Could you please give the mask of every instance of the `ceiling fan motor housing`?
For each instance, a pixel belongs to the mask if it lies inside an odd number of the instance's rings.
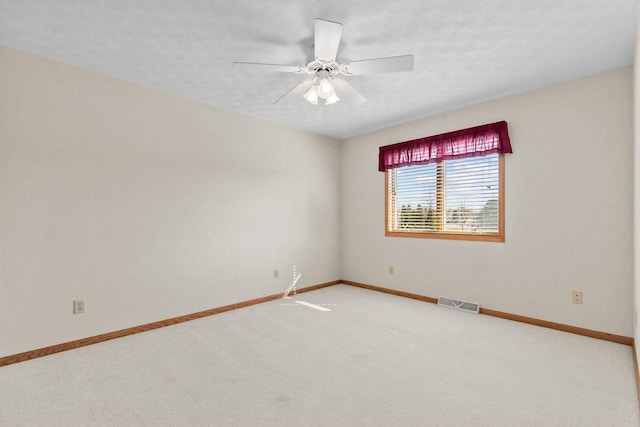
[[[333,76],[339,74],[340,70],[340,66],[337,62],[333,61],[325,61],[317,59],[310,62],[306,67],[308,74],[312,75],[316,75],[320,77]],[[326,75],[321,75],[321,73],[326,73]]]

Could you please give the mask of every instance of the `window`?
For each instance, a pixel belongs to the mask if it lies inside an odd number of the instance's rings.
[[[449,160],[425,165],[407,166],[388,170],[386,174],[387,196],[387,235],[398,236],[455,238],[504,241],[503,224],[503,175],[502,170],[504,162],[502,155],[492,154],[487,156]]]
[[[386,236],[437,238],[472,240],[504,241],[504,153],[511,152],[505,121],[493,124],[383,147],[380,151],[380,169],[384,169],[386,176]]]

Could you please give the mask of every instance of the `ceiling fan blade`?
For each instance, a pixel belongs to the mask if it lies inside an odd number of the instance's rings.
[[[313,80],[306,80],[296,86],[288,92],[283,95],[274,102],[274,104],[280,103],[282,101],[286,99],[290,99],[296,97],[296,96],[302,99],[304,93],[310,88],[313,83]]]
[[[346,104],[353,105],[358,105],[362,104],[367,101],[363,96],[348,83],[346,81],[339,79],[333,79],[332,82],[337,95],[340,99],[340,100]]]
[[[254,71],[269,71],[284,72],[303,73],[305,68],[301,66],[291,65],[268,64],[260,63],[237,62],[233,62],[233,69],[244,69]]]
[[[349,62],[341,65],[341,71],[346,75],[354,75],[380,73],[408,71],[414,70],[414,55],[403,55],[392,57],[380,58]]]
[[[335,61],[342,31],[342,24],[330,21],[319,19],[314,19],[314,40],[315,58],[325,61]]]

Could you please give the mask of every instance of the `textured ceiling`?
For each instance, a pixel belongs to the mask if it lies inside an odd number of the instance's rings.
[[[173,0],[0,0],[0,44],[228,109],[321,134],[344,139],[411,120],[633,64],[636,26],[636,0],[405,0],[401,1],[361,0]],[[231,69],[234,61],[305,65],[312,57],[314,17],[343,23],[344,27],[337,60],[341,62],[414,53],[416,69],[412,72],[348,77],[350,84],[369,100],[361,106],[351,107],[340,103],[330,106],[312,106],[300,98],[275,106],[273,102],[305,78],[304,74],[260,73]]]

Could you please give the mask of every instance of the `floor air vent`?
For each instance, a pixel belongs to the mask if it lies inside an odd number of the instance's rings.
[[[475,303],[457,300],[451,298],[445,297],[438,297],[438,305],[451,308],[474,313],[479,313],[479,304]]]

